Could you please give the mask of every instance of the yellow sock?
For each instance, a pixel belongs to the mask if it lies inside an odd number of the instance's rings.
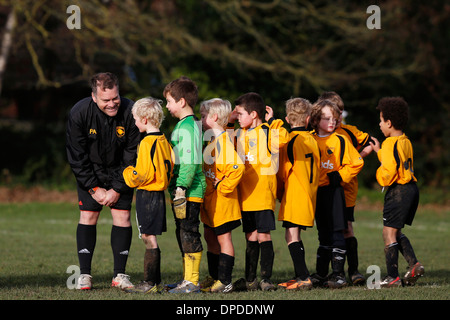
[[[189,281],[196,285],[198,285],[199,279],[199,271],[202,254],[202,252],[197,252],[195,253],[185,253],[185,275],[184,279]]]

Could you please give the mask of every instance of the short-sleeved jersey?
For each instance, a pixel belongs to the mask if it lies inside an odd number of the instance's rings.
[[[128,166],[123,173],[124,179],[127,185],[132,188],[136,188],[149,191],[162,191],[167,189],[172,174],[173,166],[173,156],[172,149],[164,134],[158,132],[156,133],[149,133],[143,138],[138,147],[136,166]]]
[[[206,190],[203,203],[201,209],[201,221],[207,225],[214,228],[228,222],[241,219],[241,214],[238,197],[238,185],[244,173],[245,167],[242,161],[235,151],[233,142],[228,133],[224,131],[210,142],[204,150],[203,155],[204,162],[203,169],[206,179]],[[220,182],[216,184],[215,181],[216,177]]]
[[[202,169],[202,148],[203,142],[201,129],[197,123],[194,115],[181,119],[176,125],[173,131],[170,139],[175,155],[175,161],[173,175],[168,189],[171,197],[176,187],[182,187],[186,188],[186,197],[189,201],[198,202],[202,202],[206,186],[205,178]]]
[[[369,134],[361,131],[355,126],[345,124],[341,124],[335,131],[340,134],[346,137],[358,151],[360,151],[369,144],[370,136]],[[346,207],[355,207],[356,201],[358,190],[358,180],[356,176],[348,183],[343,184],[344,191],[346,203]]]
[[[317,192],[319,181],[320,159],[320,153],[318,145],[312,134],[303,127],[291,129],[290,140],[280,151],[280,167],[277,176],[278,180],[277,191],[278,197],[281,201],[278,217],[278,221],[287,221],[298,225],[307,226],[313,226],[315,213]]]
[[[402,134],[401,136],[386,138],[377,154],[379,161],[380,159],[381,164],[376,173],[376,179],[381,186],[389,186],[394,183],[401,184],[406,184],[412,182],[416,182],[417,180],[414,174],[413,159],[413,149],[410,141],[406,135]]]
[[[342,183],[349,183],[361,170],[364,164],[363,159],[347,138],[334,132],[327,136],[321,137],[315,133],[314,136],[318,144],[321,154],[321,166],[319,178],[319,187],[329,185],[329,180],[327,173],[334,171],[338,171],[342,179]]]
[[[267,123],[263,123],[255,128],[247,129],[238,129],[236,133],[236,148],[237,152],[245,164],[245,170],[243,178],[238,187],[241,207],[241,211],[250,211],[275,210],[276,194],[277,183],[276,178],[276,174],[279,164],[279,151],[281,147],[289,141],[289,134],[286,129],[282,127],[284,121],[277,119],[272,119]]]

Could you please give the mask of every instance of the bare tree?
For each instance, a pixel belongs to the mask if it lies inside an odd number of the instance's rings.
[[[3,37],[1,45],[0,58],[0,95],[2,91],[3,80],[3,76],[5,72],[7,64],[8,57],[10,53],[12,44],[13,32],[14,28],[16,24],[16,17],[13,7],[8,15],[8,16],[4,31]]]

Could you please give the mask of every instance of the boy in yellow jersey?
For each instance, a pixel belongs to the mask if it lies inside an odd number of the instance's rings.
[[[408,264],[408,269],[403,279],[405,285],[414,285],[418,278],[424,274],[424,267],[417,259],[410,241],[401,231],[405,224],[411,225],[413,221],[419,202],[419,192],[414,174],[413,163],[413,149],[410,141],[403,132],[408,120],[409,106],[402,97],[387,97],[380,100],[377,108],[380,112],[380,129],[386,138],[381,147],[379,141],[374,138],[375,142],[371,144],[381,163],[376,173],[376,179],[383,188],[388,187],[384,200],[383,219],[383,235],[387,270],[388,274],[381,283],[381,287],[397,287],[402,285],[402,281],[399,276],[398,269],[398,251],[402,253]]]
[[[343,184],[346,204],[345,213],[348,222],[348,226],[344,232],[344,235],[346,243],[346,251],[348,267],[348,274],[352,284],[355,285],[361,285],[365,283],[365,278],[358,270],[359,261],[358,256],[358,243],[354,233],[353,225],[353,221],[355,221],[354,214],[358,189],[358,180],[356,176],[348,183]],[[335,103],[338,107],[340,111],[340,117],[335,130],[339,134],[345,136],[360,153],[361,157],[364,158],[372,152],[372,148],[369,143],[372,140],[369,134],[361,131],[355,126],[343,123],[344,103],[341,97],[335,92],[329,91],[321,94],[318,100],[329,100]]]
[[[126,289],[127,292],[137,292],[144,293],[159,292],[164,288],[161,284],[161,254],[156,237],[166,231],[166,209],[164,192],[167,188],[171,177],[173,165],[172,148],[163,133],[159,129],[164,117],[161,101],[148,97],[136,101],[132,108],[132,112],[136,125],[140,132],[146,134],[138,146],[136,167],[128,166],[123,173],[124,180],[129,187],[137,188],[136,197],[136,218],[140,235],[146,247],[144,258],[144,280],[133,288]]]
[[[278,180],[277,189],[278,198],[281,202],[278,218],[282,222],[285,229],[285,237],[294,266],[295,276],[293,280],[278,285],[284,287],[288,290],[310,289],[313,285],[305,261],[305,253],[303,243],[300,236],[301,231],[313,227],[315,214],[317,190],[319,181],[320,159],[320,152],[316,141],[307,128],[311,112],[311,103],[307,100],[300,98],[294,98],[286,101],[286,120],[291,127],[290,140],[282,149],[280,153],[280,166],[277,176]]]
[[[206,189],[204,201],[201,208],[201,220],[204,224],[204,235],[207,245],[207,255],[209,272],[210,276],[200,284],[202,291],[217,292],[231,292],[233,288],[232,283],[232,273],[235,257],[235,253],[232,238],[232,230],[241,225],[241,214],[239,204],[237,187],[242,177],[245,168],[242,161],[235,151],[233,141],[226,129],[229,115],[232,111],[231,102],[217,98],[202,102],[200,108],[201,117],[205,140],[210,141],[203,153],[203,169],[206,179]]]
[[[288,141],[289,137],[287,130],[282,128],[283,120],[274,120],[272,108],[266,106],[263,99],[259,94],[251,92],[242,95],[235,102],[236,106],[230,117],[230,122],[234,123],[237,118],[241,128],[236,131],[236,148],[237,152],[245,162],[245,171],[241,182],[238,187],[240,204],[242,215],[243,230],[247,239],[245,270],[246,289],[253,290],[258,289],[256,271],[260,253],[261,253],[261,280],[258,286],[263,290],[272,290],[276,288],[271,282],[274,254],[273,245],[270,232],[275,229],[275,218],[274,214],[276,197],[276,173],[278,169],[278,157],[279,149]]]
[[[333,288],[340,288],[347,285],[344,270],[346,251],[346,245],[343,232],[347,227],[347,223],[345,215],[345,197],[341,183],[349,183],[362,169],[364,162],[359,154],[347,138],[336,133],[335,129],[340,113],[336,104],[328,100],[322,100],[314,103],[311,114],[311,127],[315,130],[314,137],[318,143],[321,155],[321,165],[315,217],[319,236],[319,247],[317,253],[316,274],[312,275],[314,285],[323,285]],[[332,274],[326,280],[330,259],[332,267]]]

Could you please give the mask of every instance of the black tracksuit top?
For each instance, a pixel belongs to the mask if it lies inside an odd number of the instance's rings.
[[[79,186],[84,189],[88,189],[96,187],[112,188],[119,193],[129,192],[130,188],[125,183],[123,176],[123,169],[130,165],[135,165],[140,134],[131,112],[134,102],[126,98],[121,97],[121,103],[117,115],[113,117],[107,116],[97,105],[90,96],[77,102],[69,112],[66,135],[66,148],[68,160]]]

